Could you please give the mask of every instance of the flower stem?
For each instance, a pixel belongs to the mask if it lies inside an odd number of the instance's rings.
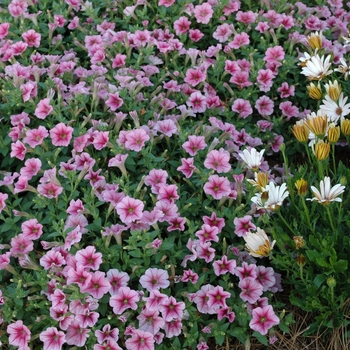
[[[331,226],[331,227],[333,231],[337,236],[336,232],[332,217],[331,213],[330,212],[329,206],[327,204],[326,208],[328,216]]]
[[[295,234],[295,230],[293,230],[289,224],[287,222],[280,212],[281,211],[277,211],[277,212],[279,216],[279,217],[288,228],[293,235]]]

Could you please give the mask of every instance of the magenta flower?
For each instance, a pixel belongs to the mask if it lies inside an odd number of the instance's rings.
[[[112,295],[116,294],[120,287],[126,287],[128,282],[130,279],[129,275],[125,272],[120,272],[119,270],[115,269],[110,269],[107,273],[107,277],[106,277],[109,282],[111,286],[111,288],[108,292]]]
[[[10,24],[6,22],[1,24],[0,25],[0,40],[5,38],[8,34],[8,31],[10,27]]]
[[[160,269],[156,268],[150,268],[145,271],[144,275],[142,275],[139,281],[143,288],[147,289],[150,292],[155,289],[159,290],[160,288],[164,289],[168,287],[170,285],[168,272],[165,270]]]
[[[96,150],[101,150],[105,147],[106,147],[109,141],[109,131],[95,131],[93,134],[93,142],[92,142]]]
[[[137,303],[139,300],[139,295],[136,291],[132,290],[128,287],[122,287],[118,289],[117,293],[112,296],[111,297],[109,301],[110,306],[113,308],[113,312],[118,315],[120,315],[126,310],[130,308],[133,310],[136,310],[138,306],[137,307]]]
[[[154,350],[154,338],[152,334],[148,332],[139,329],[134,331],[131,337],[125,341],[125,345],[127,350]]]
[[[216,310],[218,317],[219,322],[221,320],[225,317],[229,320],[230,324],[231,323],[235,320],[235,314],[230,308],[226,306],[227,307],[223,307]]]
[[[256,279],[263,287],[263,291],[267,291],[270,288],[275,285],[276,281],[273,268],[269,267],[266,267],[261,265],[256,267],[257,273]]]
[[[235,274],[239,277],[240,281],[244,280],[246,278],[250,278],[254,280],[255,280],[257,275],[256,266],[255,264],[250,264],[249,266],[247,262],[243,262],[241,267],[236,267]]]
[[[208,302],[207,302],[209,307],[215,309],[215,310],[221,307],[226,307],[226,299],[230,297],[232,295],[228,292],[224,291],[224,290],[221,286],[217,286],[212,289],[213,290],[208,291]]]
[[[11,247],[10,252],[13,257],[17,257],[21,255],[26,255],[34,249],[34,246],[32,241],[27,238],[24,234],[20,234],[17,236],[12,238],[10,243]]]
[[[213,262],[214,272],[217,276],[230,272],[231,274],[235,274],[236,262],[235,260],[228,260],[226,255],[224,255],[221,260],[217,260]]]
[[[194,11],[194,15],[198,23],[208,24],[210,20],[212,17],[214,11],[213,11],[212,7],[209,3],[205,2],[205,3],[195,6]]]
[[[265,54],[264,59],[267,63],[270,63],[278,61],[283,61],[285,54],[284,49],[280,46],[276,46],[274,47],[270,47],[266,50]]]
[[[147,186],[151,186],[152,193],[158,194],[159,192],[160,187],[166,183],[166,180],[168,176],[168,174],[165,170],[159,169],[152,169],[146,177],[144,182]]]
[[[51,139],[52,139],[52,144],[55,146],[68,146],[72,137],[72,134],[74,130],[71,126],[67,126],[63,123],[59,123],[49,131]]]
[[[160,187],[157,199],[160,200],[164,201],[170,204],[173,204],[175,201],[176,200],[180,198],[177,192],[178,188],[178,186],[176,185],[167,185],[165,184]]]
[[[213,169],[217,171],[219,173],[225,173],[230,171],[231,170],[231,166],[229,162],[230,158],[230,154],[226,150],[222,149],[218,150],[213,150],[208,153],[206,158],[204,162],[204,166],[208,169]]]
[[[252,85],[253,84],[250,80],[249,82],[249,73],[245,71],[240,71],[233,74],[229,81],[232,83],[237,85],[239,89],[243,89],[244,87],[248,87]]]
[[[84,268],[90,268],[94,270],[98,270],[100,265],[102,262],[102,254],[100,253],[96,253],[96,248],[93,246],[88,246],[84,249],[78,250],[75,255],[76,260],[78,266],[79,264],[84,266]]]
[[[122,350],[122,349],[117,343],[117,342],[112,339],[108,339],[105,344],[95,344],[93,350]]]
[[[274,105],[273,101],[268,97],[266,96],[262,96],[256,101],[255,106],[255,108],[258,110],[259,114],[265,117],[270,115],[273,113]]]
[[[91,273],[91,279],[81,287],[81,292],[86,293],[88,293],[93,297],[97,299],[101,299],[102,298],[104,294],[108,293],[111,287],[110,283],[108,281],[105,276],[105,273],[100,271],[96,271],[96,272]]]
[[[38,193],[45,197],[49,198],[49,199],[58,197],[62,192],[64,188],[52,182],[48,182],[50,183],[40,184],[38,185],[37,189]]]
[[[169,322],[174,319],[182,319],[183,315],[183,311],[185,308],[185,303],[183,302],[177,302],[175,298],[171,295],[166,301],[161,304],[159,309],[161,312],[163,317],[166,322]]]
[[[250,115],[251,115],[253,111],[250,102],[247,100],[245,100],[240,98],[235,100],[231,108],[233,110],[231,111],[237,112],[240,116],[242,119],[246,118]]]
[[[125,138],[125,143],[124,145],[127,150],[140,151],[144,145],[146,141],[148,141],[150,138],[146,131],[143,129],[136,129],[130,131],[126,133]]]
[[[258,14],[251,11],[246,12],[238,11],[236,15],[236,20],[239,22],[241,22],[247,25],[251,23],[255,22],[255,20],[258,15]]]
[[[102,332],[101,330],[97,330],[95,331],[95,335],[97,339],[97,341],[101,344],[106,341],[111,340],[118,341],[119,335],[119,329],[117,328],[111,329],[111,325],[110,324],[106,324],[102,329]]]
[[[40,333],[40,339],[44,344],[44,350],[61,350],[62,346],[65,342],[65,336],[64,332],[60,331],[58,331],[56,327],[49,327],[44,331]]]
[[[292,96],[294,96],[295,92],[295,86],[289,86],[287,82],[285,82],[276,90],[281,93],[281,98],[286,98]]]
[[[164,303],[165,303],[168,298],[168,296],[162,293],[155,289],[150,292],[150,296],[149,297],[145,297],[144,299],[146,302],[146,308],[149,309],[155,310],[159,310],[160,306]]]
[[[212,261],[214,259],[215,255],[215,249],[211,247],[211,242],[205,242],[207,243],[197,245],[196,248],[198,257],[205,260],[208,263]]]
[[[273,80],[275,77],[274,73],[269,69],[263,70],[265,69],[261,69],[258,71],[257,82],[257,86],[259,87],[260,91],[267,92],[269,91],[273,84]]]
[[[9,324],[7,327],[7,332],[10,336],[9,337],[9,345],[16,346],[20,347],[17,349],[21,350],[24,350],[29,349],[28,344],[29,339],[30,341],[31,333],[27,326],[25,326],[21,320],[19,320],[14,323]]]
[[[170,321],[165,323],[164,328],[166,337],[169,338],[175,337],[180,335],[182,330],[182,324],[181,319],[174,319]]]
[[[53,110],[53,108],[50,104],[50,100],[49,98],[45,98],[39,102],[36,109],[35,110],[34,114],[37,118],[41,119],[45,119]]]
[[[22,33],[21,37],[22,36],[26,43],[29,47],[36,47],[38,48],[40,46],[41,34],[40,34],[34,31],[36,30],[31,29],[26,32]]]
[[[67,329],[66,336],[66,343],[69,345],[74,345],[80,347],[84,346],[89,335],[90,330],[82,328],[80,324],[77,320],[73,320],[70,324]]]
[[[183,273],[183,275],[181,279],[182,282],[186,282],[190,281],[192,284],[196,284],[199,278],[198,274],[194,272],[191,270],[184,270]]]
[[[268,330],[275,325],[278,325],[280,322],[279,318],[276,316],[271,305],[269,305],[262,308],[258,307],[254,309],[253,308],[252,315],[253,317],[249,324],[250,328],[258,332],[263,335],[267,334]]]
[[[215,314],[216,312],[215,308],[210,307],[208,303],[209,298],[208,295],[209,291],[213,290],[215,287],[209,284],[205,285],[203,285],[200,290],[195,293],[195,296],[193,300],[196,305],[199,312],[205,314]]]
[[[233,25],[231,24],[224,23],[218,26],[213,34],[213,37],[220,42],[223,43],[227,41],[233,32]]]
[[[193,174],[194,170],[198,169],[194,166],[194,158],[183,158],[181,159],[182,165],[177,168],[177,170],[182,172],[185,176],[186,178],[190,178]]]
[[[225,177],[220,177],[217,175],[211,175],[208,180],[209,181],[205,184],[203,188],[205,193],[214,197],[214,199],[218,200],[225,196],[227,196],[231,193],[231,189],[229,180]]]
[[[123,101],[122,98],[119,97],[119,93],[117,92],[113,93],[112,95],[112,93],[108,94],[109,98],[105,102],[108,107],[113,111],[114,111],[119,108],[123,105]]]
[[[263,293],[263,287],[260,283],[255,280],[251,278],[245,278],[239,282],[239,287],[240,287],[242,291],[240,294],[241,299],[250,303],[253,304],[258,300]]]
[[[219,232],[218,228],[216,226],[212,226],[205,224],[203,224],[200,231],[199,229],[195,234],[199,239],[200,244],[204,244],[206,242],[211,241],[218,242],[219,240],[218,234]]]
[[[225,219],[217,217],[215,212],[212,212],[212,213],[211,217],[205,216],[204,215],[203,220],[204,224],[211,226],[214,226],[218,228],[218,233],[220,233],[225,225]]]
[[[187,70],[186,75],[184,81],[189,84],[193,86],[195,86],[199,84],[201,82],[205,81],[206,77],[206,76],[205,72],[204,72],[199,69],[195,69],[191,68]]]
[[[38,173],[41,169],[42,163],[40,159],[34,158],[30,158],[26,160],[24,164],[25,166],[21,168],[20,172],[21,176],[24,176],[29,180],[34,176],[38,174]]]
[[[191,29],[189,32],[189,37],[192,41],[197,42],[201,40],[201,38],[205,35],[198,29]]]
[[[294,106],[290,101],[280,102],[279,108],[282,112],[283,115],[287,117],[287,120],[288,122],[291,117],[298,117],[299,113],[299,111],[298,107]]]
[[[207,107],[206,101],[206,97],[203,95],[198,91],[195,92],[191,93],[190,97],[189,98],[186,103],[188,106],[192,108],[193,113],[204,113]]]
[[[231,47],[235,49],[238,49],[243,46],[249,45],[250,41],[249,35],[247,33],[243,32],[242,33],[236,34],[233,39],[233,41],[228,45]]]
[[[61,266],[66,264],[66,261],[62,255],[59,251],[50,250],[44,255],[40,258],[40,265],[44,267],[45,270],[49,270],[49,269]]]
[[[178,36],[186,33],[189,31],[191,23],[186,16],[182,16],[175,21],[173,26],[175,30],[176,35],[178,35]]]
[[[8,194],[4,193],[1,193],[0,191],[0,214],[1,212],[6,206],[5,200],[8,198]]]
[[[188,137],[188,141],[185,142],[182,146],[185,150],[188,153],[192,156],[195,156],[198,151],[201,150],[205,149],[207,145],[205,142],[205,140],[204,136],[199,136],[191,135]]]
[[[142,213],[144,206],[143,202],[137,199],[132,198],[128,196],[126,196],[116,205],[116,209],[118,214],[120,218],[123,223],[128,224],[136,220],[140,220],[141,219],[143,215]]]
[[[10,157],[14,157],[20,159],[20,160],[24,160],[25,155],[27,151],[27,149],[23,143],[21,141],[17,140],[15,143],[11,143],[11,150]]]
[[[159,311],[154,309],[148,309],[146,308],[141,311],[141,313],[137,318],[139,321],[139,329],[149,332],[154,335],[159,332],[159,330],[163,327],[165,323],[164,319],[159,316]]]
[[[237,217],[234,219],[235,231],[234,231],[237,236],[242,237],[246,235],[246,233],[256,229],[256,226],[251,222],[252,218],[250,215],[247,215],[242,218],[239,218]]]

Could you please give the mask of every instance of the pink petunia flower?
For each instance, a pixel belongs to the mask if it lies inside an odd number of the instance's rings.
[[[182,172],[185,176],[186,178],[190,178],[193,174],[194,170],[198,169],[194,166],[194,158],[183,158],[181,159],[182,165],[177,168],[177,170]]]
[[[213,198],[218,200],[225,196],[228,196],[231,192],[231,188],[229,180],[225,177],[221,177],[217,175],[211,175],[208,180],[209,181],[205,183],[203,188],[205,193],[209,195],[213,196]]]
[[[270,69],[263,70],[265,69],[260,69],[258,72],[257,80],[257,84],[260,90],[260,91],[267,92],[269,91],[273,84],[273,79],[276,77]]]
[[[295,92],[295,85],[289,86],[287,82],[283,82],[282,85],[276,90],[281,93],[281,98],[286,98],[292,96],[294,96]]]
[[[185,150],[188,153],[192,156],[195,156],[198,151],[201,150],[205,149],[207,145],[205,142],[205,140],[204,136],[201,136],[191,135],[188,137],[188,141],[184,142],[182,146]]]
[[[216,226],[212,226],[205,224],[203,224],[200,231],[199,229],[195,234],[199,239],[200,244],[203,244],[209,241],[219,242],[219,237],[217,236],[219,232],[218,228]]]
[[[255,280],[251,278],[245,278],[239,282],[239,287],[240,287],[242,291],[240,294],[240,298],[244,301],[246,301],[252,304],[254,304],[260,297],[263,293],[263,287],[260,283]]]
[[[146,141],[148,141],[150,138],[146,131],[143,129],[136,129],[130,131],[126,133],[125,138],[125,143],[124,145],[127,150],[140,151],[143,147]]]
[[[283,115],[286,116],[286,120],[289,121],[291,117],[298,117],[300,112],[299,111],[298,107],[294,106],[291,101],[280,102],[279,108],[282,112]]]
[[[191,23],[186,16],[182,16],[176,20],[173,25],[176,35],[178,35],[178,36],[186,33],[189,31]]]
[[[65,336],[64,332],[60,331],[55,327],[48,327],[45,331],[41,332],[39,337],[42,342],[43,342],[44,346],[44,350],[61,350],[62,346],[65,342]]]
[[[250,24],[251,23],[255,22],[256,18],[258,15],[258,14],[251,11],[244,12],[240,11],[238,11],[236,15],[236,20],[245,24],[246,25]]]
[[[232,273],[230,274],[235,274],[236,262],[235,260],[228,260],[228,259],[226,255],[225,255],[220,259],[222,260],[217,260],[213,262],[214,273],[218,276],[225,274],[228,272]]]
[[[15,346],[19,346],[18,347],[19,350],[25,350],[29,349],[28,344],[29,341],[31,336],[31,333],[27,326],[25,326],[21,320],[15,321],[17,322],[12,323],[7,326],[7,332],[10,336],[9,337],[9,345]]]
[[[10,252],[13,257],[18,257],[21,255],[26,255],[31,252],[34,248],[33,242],[27,238],[24,234],[23,235],[22,233],[17,236],[12,238],[10,243],[11,247]]]
[[[74,129],[72,127],[68,126],[63,123],[59,123],[49,131],[51,139],[52,139],[52,144],[55,146],[68,146],[71,140]]]
[[[123,99],[119,97],[119,93],[117,92],[113,93],[109,93],[108,96],[109,96],[105,103],[112,111],[115,111],[123,105]]]
[[[206,97],[203,95],[198,91],[191,93],[190,97],[189,98],[186,103],[188,106],[192,108],[193,113],[203,113],[206,111],[207,107],[206,101]]]
[[[214,10],[213,12],[212,6],[208,3],[203,3],[200,5],[195,6],[194,11],[194,15],[198,23],[208,24],[210,20],[212,17]]]
[[[36,30],[31,29],[26,32],[22,33],[22,36],[25,41],[29,47],[36,47],[38,48],[40,46],[41,34],[40,34],[34,31]]]
[[[236,217],[234,220],[235,229],[235,233],[238,237],[242,237],[246,235],[246,233],[256,229],[256,227],[251,221],[253,216],[247,215],[242,218],[240,218]]]
[[[10,157],[14,157],[20,159],[20,160],[24,160],[25,155],[27,151],[27,149],[23,143],[21,141],[17,140],[15,143],[11,143],[11,150]]]
[[[110,294],[113,295],[117,294],[118,290],[122,287],[126,287],[130,279],[129,275],[125,272],[120,272],[119,270],[115,269],[110,269],[107,273],[106,277],[109,282],[111,286],[111,288],[109,291]]]
[[[159,290],[160,288],[164,289],[168,287],[170,284],[168,272],[165,270],[154,268],[150,268],[145,271],[144,275],[142,275],[139,281],[143,288],[147,289],[150,292],[155,289]]]
[[[116,205],[116,209],[118,214],[120,218],[123,223],[128,224],[136,220],[140,220],[143,214],[142,213],[144,206],[143,202],[137,199],[132,198],[128,196],[126,196]]]
[[[137,302],[140,300],[139,295],[136,291],[132,290],[128,287],[121,287],[117,292],[117,293],[112,296],[111,297],[109,301],[110,306],[113,308],[113,312],[118,315],[120,315],[126,310],[130,308],[133,310],[136,310],[138,306],[137,307]]]
[[[84,329],[77,320],[73,320],[69,326],[68,327],[66,333],[66,343],[69,345],[74,345],[80,347],[84,346],[89,335],[90,330],[88,329]]]
[[[241,281],[245,279],[246,278],[250,278],[254,280],[255,280],[257,275],[256,266],[255,264],[250,264],[250,266],[247,262],[243,262],[241,267],[236,267],[235,272],[236,276],[238,276],[240,280]]]
[[[53,108],[50,104],[50,99],[48,98],[46,98],[40,101],[39,102],[36,109],[35,110],[34,114],[37,118],[41,119],[45,119],[53,110]]]
[[[268,330],[275,325],[278,325],[280,322],[279,318],[276,316],[271,305],[269,305],[262,308],[258,307],[254,309],[253,308],[252,315],[253,317],[249,324],[250,328],[258,332],[263,335],[267,334]]]
[[[193,86],[195,86],[204,81],[205,81],[206,77],[206,73],[202,71],[203,70],[190,68],[186,71],[186,75],[184,81],[189,84]]]
[[[243,46],[249,45],[250,41],[249,35],[247,33],[243,32],[242,33],[236,34],[233,39],[233,41],[228,45],[231,47],[235,49],[238,49]]]
[[[216,312],[215,308],[209,306],[208,301],[209,300],[208,293],[215,288],[215,287],[209,284],[207,284],[202,286],[200,290],[196,292],[193,301],[196,305],[199,312],[205,314],[215,314]]]
[[[273,112],[274,107],[274,103],[269,97],[264,95],[264,96],[259,97],[255,104],[255,107],[259,113],[261,115],[265,117],[271,115]]]
[[[230,297],[232,295],[228,292],[224,291],[224,289],[220,286],[216,286],[207,293],[208,298],[208,302],[207,302],[209,307],[215,309],[227,307],[226,303],[226,299]]]
[[[213,37],[217,40],[222,43],[226,42],[232,34],[233,32],[233,25],[231,24],[225,23],[218,26],[213,34]]]
[[[267,291],[271,287],[275,285],[276,281],[273,268],[269,267],[266,267],[261,265],[256,267],[257,273],[256,279],[263,287],[263,291]]]
[[[240,117],[244,119],[251,115],[253,111],[250,102],[247,100],[245,100],[240,98],[235,100],[231,108],[232,110],[233,111],[239,113]]]
[[[127,350],[154,350],[154,338],[152,333],[138,329],[133,332],[133,333],[130,338],[125,341],[125,345]]]
[[[120,329],[116,328],[111,329],[111,325],[110,324],[106,324],[102,329],[102,332],[101,330],[97,330],[95,331],[95,335],[97,339],[97,341],[101,344],[106,341],[111,340],[118,341],[119,335],[119,330]]]
[[[171,295],[167,300],[160,305],[160,311],[162,315],[164,320],[167,322],[169,322],[174,319],[182,319],[183,315],[183,311],[185,308],[185,303],[183,302],[177,302],[175,298]]]
[[[100,253],[96,253],[96,248],[93,246],[87,246],[86,248],[78,250],[75,255],[76,260],[78,265],[83,265],[85,269],[86,268],[96,270],[98,270],[102,261],[102,254]]]
[[[141,311],[141,313],[137,318],[139,321],[139,329],[145,331],[149,332],[154,335],[159,332],[159,331],[165,324],[165,322],[163,318],[159,316],[159,311],[154,309],[148,309],[146,308]]]
[[[0,25],[0,40],[5,38],[8,34],[8,31],[10,27],[10,23],[5,22],[1,24]]]
[[[197,42],[201,40],[201,38],[205,35],[198,29],[191,29],[189,32],[189,37],[192,41]]]
[[[244,87],[248,87],[252,85],[253,84],[250,80],[249,82],[249,73],[245,71],[240,71],[233,74],[229,81],[232,83],[237,85],[239,89],[243,89]]]
[[[225,173],[230,171],[231,170],[231,166],[229,162],[230,158],[230,154],[226,150],[222,149],[218,150],[213,150],[208,153],[204,163],[205,168],[209,169],[213,169],[217,171],[219,173]]]
[[[146,306],[145,304],[146,309],[155,310],[159,310],[160,306],[164,303],[165,303],[168,298],[168,296],[160,292],[156,289],[152,289],[154,290],[151,290],[149,297],[143,297],[144,301],[146,301]]]
[[[37,145],[41,145],[43,141],[49,134],[47,130],[44,126],[39,126],[38,129],[29,129],[26,131],[26,135],[23,140],[23,142],[28,144],[31,148],[35,148]]]

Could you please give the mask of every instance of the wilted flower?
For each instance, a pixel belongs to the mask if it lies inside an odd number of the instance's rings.
[[[295,185],[297,189],[298,193],[298,195],[303,196],[308,192],[308,183],[307,181],[303,179],[300,179],[296,181]]]
[[[256,233],[248,232],[245,234],[247,235],[242,238],[244,239],[246,243],[246,247],[249,252],[249,254],[253,256],[254,257],[264,257],[268,256],[271,252],[276,241],[271,242],[263,229],[257,228],[257,232]]]

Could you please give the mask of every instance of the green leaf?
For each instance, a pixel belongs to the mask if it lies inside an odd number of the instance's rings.
[[[261,335],[261,334],[257,332],[253,332],[253,336],[259,340],[259,342],[266,346],[268,346],[268,341],[266,336],[265,335]]]
[[[347,270],[348,266],[348,261],[344,260],[340,260],[336,262],[333,266],[335,272],[339,273],[343,273]]]
[[[316,287],[319,288],[326,279],[326,276],[323,274],[318,274],[315,278],[313,282]]]

